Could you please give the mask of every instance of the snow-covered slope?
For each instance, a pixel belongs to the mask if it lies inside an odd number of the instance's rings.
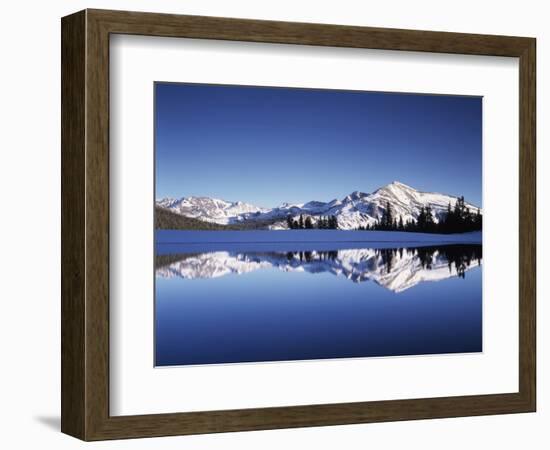
[[[156,270],[156,276],[164,278],[180,277],[187,279],[202,279],[215,278],[231,274],[242,274],[262,269],[274,268],[288,272],[330,273],[357,282],[372,281],[394,292],[402,292],[425,281],[437,281],[464,274],[469,268],[479,266],[481,254],[476,254],[474,247],[458,254],[446,254],[444,250],[432,248],[418,249],[356,249],[328,251],[293,252],[228,252],[224,251],[196,254],[182,255],[180,260]]]
[[[265,213],[269,211],[268,209],[257,207],[253,205],[241,202],[229,202],[224,200],[206,197],[184,197],[178,200],[169,198],[160,200],[156,202],[157,205],[178,214],[189,217],[220,224],[225,224],[234,223],[251,214],[258,213]]]
[[[221,224],[231,224],[254,220],[280,220],[272,228],[286,229],[286,217],[290,216],[295,218],[302,214],[306,216],[311,216],[314,224],[320,216],[335,215],[338,219],[338,225],[340,229],[356,229],[361,226],[372,225],[385,211],[386,205],[389,201],[393,209],[394,217],[398,218],[401,216],[404,222],[411,219],[416,219],[422,207],[430,206],[434,214],[434,218],[437,223],[446,212],[448,205],[454,206],[458,197],[438,193],[422,192],[402,183],[395,181],[369,194],[357,191],[350,194],[341,200],[335,199],[329,202],[312,201],[302,204],[291,204],[285,203],[273,209],[259,207],[241,202],[232,202],[204,197],[185,197],[178,200],[172,199],[157,200],[157,205],[182,215]],[[466,204],[473,212],[477,211],[477,207],[471,204]]]

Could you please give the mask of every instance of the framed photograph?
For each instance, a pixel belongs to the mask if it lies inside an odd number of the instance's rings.
[[[529,38],[96,10],[87,10],[62,18],[62,431],[85,440],[97,440],[526,412],[536,411],[535,272],[535,38]]]

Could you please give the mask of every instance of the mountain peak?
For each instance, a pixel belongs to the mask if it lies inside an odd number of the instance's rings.
[[[366,194],[360,191],[355,191],[345,197],[345,200],[349,201],[354,200],[359,200],[362,198],[367,196],[369,194]]]
[[[386,185],[379,188],[373,192],[373,195],[378,194],[405,195],[412,195],[420,192],[414,188],[399,181],[393,181]]]
[[[391,186],[412,190],[417,190],[410,186],[403,183],[399,181],[395,180],[396,181],[393,181],[388,185],[385,187]]]

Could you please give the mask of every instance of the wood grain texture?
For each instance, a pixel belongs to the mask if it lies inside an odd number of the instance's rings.
[[[85,300],[84,284],[85,280],[85,210],[84,206],[85,192],[85,55],[85,12],[80,12],[64,18],[62,24],[62,76],[61,107],[62,121],[61,138],[62,148],[61,171],[61,194],[62,266],[61,289],[62,293],[61,350],[62,356],[61,379],[62,386],[61,427],[63,432],[79,437],[83,436],[85,428],[84,419],[85,404],[84,397],[85,388],[84,383],[86,373],[84,360],[85,348],[84,336],[85,328],[84,304]]]
[[[535,39],[528,38],[263,21],[114,11],[88,10],[63,18],[62,26],[62,296],[62,431],[85,440],[111,439],[327,425],[510,413],[534,411],[536,403],[535,353],[535,248],[536,240],[535,217]],[[112,33],[344,47],[519,57],[520,61],[520,204],[519,319],[520,323],[519,392],[488,395],[317,405],[238,410],[109,417],[109,37]]]
[[[520,122],[519,139],[520,179],[519,196],[519,302],[519,345],[520,391],[535,411],[536,407],[536,42],[533,38],[526,47],[520,58],[520,97],[519,114]]]
[[[85,287],[86,291],[86,371],[88,375],[86,379],[86,439],[90,439],[95,430],[99,429],[108,418],[109,358],[109,165],[109,33],[101,29],[102,23],[87,14],[86,67],[86,199],[86,262],[87,266]]]
[[[100,21],[112,33],[163,36],[273,43],[395,50],[503,56],[521,56],[530,38],[456,33],[350,26],[239,19],[118,11],[88,10],[88,14],[91,19]]]

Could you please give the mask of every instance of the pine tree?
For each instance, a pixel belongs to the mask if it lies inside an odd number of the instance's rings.
[[[464,198],[463,196],[462,196],[458,198],[456,204],[455,202],[455,207],[454,214],[457,221],[460,224],[464,223],[466,210]]]
[[[430,205],[428,205],[425,209],[425,222],[424,231],[429,232],[431,232],[435,231],[435,222],[433,216],[432,209]]]
[[[287,221],[287,225],[289,229],[293,229],[294,227],[294,222],[291,216],[290,215],[286,217]]]
[[[385,210],[382,216],[382,229],[389,230],[393,228],[394,224],[393,213],[391,205],[389,201],[387,201],[385,206]]]
[[[453,209],[449,203],[445,217],[441,218],[437,231],[444,233],[460,233],[482,229],[482,218],[479,208],[475,214],[467,207],[463,196],[457,197],[457,199]]]
[[[482,228],[482,217],[480,209],[478,207],[477,213],[474,220],[474,230],[481,230]]]
[[[313,224],[312,220],[310,216],[308,216],[305,221],[305,228],[307,229],[311,229],[313,228]]]
[[[421,207],[419,214],[417,218],[417,227],[418,231],[424,231],[426,223],[426,213],[424,207]]]
[[[303,229],[304,227],[304,219],[302,213],[299,218],[299,224],[298,228]]]
[[[447,211],[445,217],[442,218],[439,223],[439,231],[443,233],[449,233],[454,227],[454,213],[451,206],[451,203],[449,202],[447,207]]]

